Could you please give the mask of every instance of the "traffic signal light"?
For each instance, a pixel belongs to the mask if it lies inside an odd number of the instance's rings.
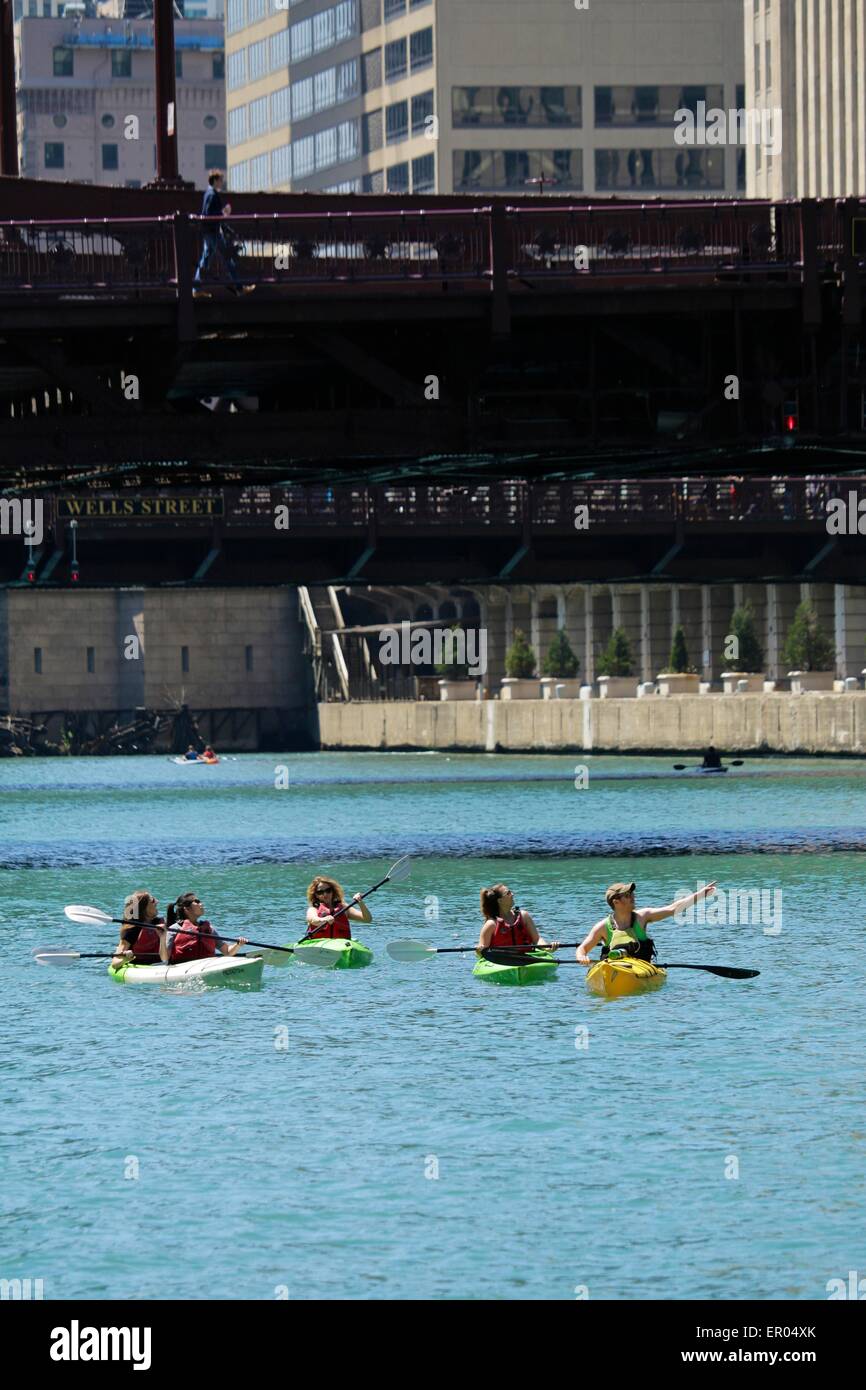
[[[798,403],[795,399],[785,402],[784,409],[784,431],[788,434],[796,433],[799,428],[799,416]]]
[[[79,571],[77,566],[73,566],[70,571],[70,583],[75,584],[79,583]]]

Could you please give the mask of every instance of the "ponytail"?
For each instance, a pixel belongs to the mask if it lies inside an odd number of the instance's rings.
[[[484,920],[496,920],[499,915],[499,899],[504,889],[504,885],[499,884],[489,888],[482,889],[480,895],[481,914]]]
[[[188,909],[196,895],[190,891],[178,896],[174,903],[170,904],[167,911],[166,925],[170,928],[176,923],[188,920]]]

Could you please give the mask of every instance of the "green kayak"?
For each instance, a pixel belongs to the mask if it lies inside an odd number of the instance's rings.
[[[325,953],[334,954],[333,968],[346,969],[366,967],[371,964],[373,957],[372,950],[357,940],[347,939],[314,938],[296,943],[289,943],[294,945],[294,958],[303,964],[303,955],[308,952],[315,952],[318,958],[316,963],[321,965]]]
[[[497,984],[517,986],[542,983],[555,975],[558,963],[554,956],[542,948],[532,954],[528,959],[526,964],[499,964],[480,957],[472,972],[475,977]]]

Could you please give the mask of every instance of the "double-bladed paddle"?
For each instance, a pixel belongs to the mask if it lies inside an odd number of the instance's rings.
[[[728,767],[735,767],[744,765],[744,760],[738,758],[716,768],[710,767],[705,768],[701,766],[678,764],[673,765],[674,770],[680,771],[685,770],[710,771],[717,771],[724,770]]]
[[[114,918],[98,908],[80,905],[69,905],[64,910],[67,917],[78,924],[99,926],[110,924],[145,927],[153,927],[153,923]],[[301,954],[309,963],[330,969],[334,960],[324,958],[333,954],[306,947]],[[285,954],[293,954],[296,948],[252,941],[247,938],[246,944]],[[179,922],[175,925],[179,934],[212,938],[213,933],[200,932],[188,923]],[[59,961],[50,957],[50,952],[34,953],[40,964],[69,964],[70,960]],[[95,958],[86,954],[62,952],[64,956],[71,955],[72,959]],[[231,942],[240,940],[217,933],[220,939]],[[174,930],[175,924],[169,929]]]
[[[437,954],[477,952],[475,946],[436,948],[418,940],[405,939],[388,944],[387,950],[393,959],[405,963],[413,963]],[[485,948],[478,954],[495,964],[515,964],[522,958],[531,963],[540,960],[550,960],[549,955],[530,954],[538,951],[538,946],[493,947]],[[681,968],[705,971],[723,978],[738,979],[754,978],[761,973],[755,970],[713,965],[696,964],[666,963],[656,966],[660,969]],[[581,943],[560,943],[557,949],[575,948]],[[577,961],[557,961],[557,965],[579,965]]]

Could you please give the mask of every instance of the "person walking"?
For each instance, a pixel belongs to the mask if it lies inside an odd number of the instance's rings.
[[[204,243],[202,253],[194,276],[193,295],[197,298],[210,298],[210,293],[202,288],[201,277],[207,269],[214,252],[218,253],[225,265],[232,282],[233,292],[237,295],[254,292],[255,285],[241,285],[235,253],[225,226],[218,225],[216,220],[226,217],[231,211],[231,205],[222,201],[223,176],[220,170],[212,169],[208,177],[208,187],[204,193],[201,216],[213,220],[213,226],[206,226],[203,232]]]

